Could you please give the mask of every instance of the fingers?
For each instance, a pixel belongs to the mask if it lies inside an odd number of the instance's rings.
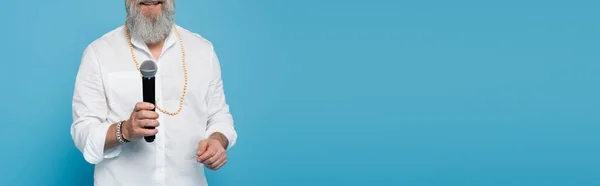
[[[204,141],[201,141],[198,147],[197,154],[195,155],[200,156],[207,150],[208,146],[208,142],[206,140],[202,140]],[[198,160],[199,162],[199,158],[198,156]]]
[[[157,120],[159,116],[159,114],[153,111],[142,110],[134,113],[135,120],[137,121],[136,123],[136,127],[142,128],[151,129],[155,128],[159,126],[159,122]]]
[[[139,134],[143,136],[149,136],[156,135],[158,133],[158,129],[151,129],[137,128],[139,129],[135,129],[135,133]]]
[[[154,109],[154,105],[150,103],[144,102],[139,102],[135,104],[134,112],[137,112],[143,110],[150,110]]]
[[[148,119],[155,120],[159,118],[159,114],[156,112],[155,111],[141,110],[142,111],[137,111],[135,114],[136,119],[140,120],[144,119]]]
[[[215,167],[209,169],[216,170],[217,170],[224,166],[227,162],[227,160],[225,157],[224,160],[219,163],[216,164],[219,164]]]
[[[208,165],[212,165],[216,163],[221,157],[223,153],[224,152],[217,151],[214,155],[206,160],[207,161],[202,161],[201,163]]]
[[[142,120],[138,121],[138,126],[139,128],[152,129],[158,127],[160,124],[158,120],[154,120],[144,119],[146,120]]]
[[[204,162],[215,155],[217,151],[212,148],[208,148],[208,150],[207,150],[198,157],[198,161],[202,163]]]
[[[143,134],[145,135],[143,136],[152,136],[157,134],[158,133],[158,129],[145,129]]]
[[[216,170],[223,166],[226,163],[227,159],[226,154],[224,153],[214,156],[219,158],[215,161],[210,163],[207,163],[212,160],[210,159],[204,164],[208,166],[206,167],[213,170]]]

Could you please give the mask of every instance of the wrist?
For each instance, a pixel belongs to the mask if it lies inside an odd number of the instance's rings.
[[[122,125],[123,131],[122,129],[123,133],[123,138],[127,140],[128,142],[131,141],[131,135],[128,129],[132,128],[131,127],[131,122],[129,120],[125,120],[124,122],[123,120],[123,127]]]
[[[219,132],[216,132],[212,133],[209,137],[209,139],[212,139],[217,141],[221,144],[224,149],[227,149],[228,144],[228,140],[227,140],[226,136]]]

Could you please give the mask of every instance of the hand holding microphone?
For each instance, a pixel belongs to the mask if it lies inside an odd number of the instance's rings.
[[[150,103],[144,102],[140,102],[136,104],[136,105],[131,115],[129,120],[125,121],[123,125],[123,137],[130,141],[136,141],[148,136],[155,136],[159,131],[155,128],[159,126],[158,117],[160,116],[154,111],[154,105]]]

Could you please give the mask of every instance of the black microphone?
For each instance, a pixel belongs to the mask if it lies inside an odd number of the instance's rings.
[[[152,103],[150,104],[155,104],[155,76],[158,69],[158,67],[154,61],[150,60],[147,60],[142,63],[140,67],[140,71],[142,75],[143,97],[143,102]],[[154,141],[155,137],[155,135],[151,135],[153,136],[145,136],[144,138],[146,142],[150,143]],[[147,127],[147,129],[154,129],[154,127]],[[155,110],[154,108],[153,111]]]

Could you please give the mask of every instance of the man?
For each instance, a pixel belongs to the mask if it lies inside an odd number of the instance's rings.
[[[174,24],[174,0],[126,0],[127,18],[124,25],[106,34],[89,45],[84,52],[76,79],[73,101],[73,122],[71,128],[71,134],[75,144],[89,163],[95,164],[94,185],[100,186],[135,185],[145,186],[160,185],[176,186],[207,185],[203,167],[216,170],[224,166],[227,161],[226,151],[236,143],[237,135],[224,93],[219,61],[210,42],[197,35]],[[139,66],[145,60],[153,60],[159,68],[156,77],[156,105],[142,102],[142,84]],[[153,142],[145,142],[144,136],[157,136]]]

